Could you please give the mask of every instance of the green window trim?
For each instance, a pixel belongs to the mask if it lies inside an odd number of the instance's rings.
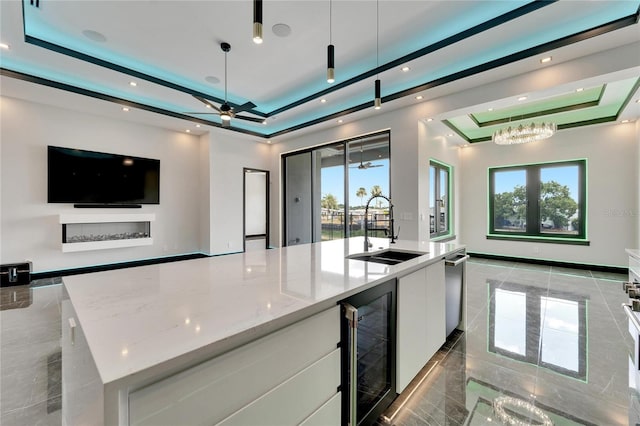
[[[453,231],[453,205],[452,201],[453,197],[453,166],[432,158],[429,160],[430,182],[429,208],[431,209],[431,201],[434,197],[434,212],[433,217],[430,213],[430,232],[429,236],[431,241],[439,241],[455,239]],[[446,173],[446,178],[447,182],[444,186],[446,194],[441,194],[443,186],[441,180],[442,173]],[[442,222],[435,219],[442,215],[446,215],[445,225],[442,230]],[[431,170],[434,170],[434,182],[431,178]],[[442,205],[446,199],[446,204],[443,211]]]
[[[587,159],[582,159],[530,164],[524,164],[500,167],[489,167],[488,172],[488,226],[487,239],[541,242],[564,244],[589,245],[587,237]],[[541,217],[540,209],[543,204],[543,182],[541,176],[541,171],[555,167],[577,167],[577,217],[565,218],[574,228],[576,221],[578,226],[572,230],[576,233],[554,233],[542,231],[543,223],[550,222],[549,217]],[[519,227],[523,230],[505,230],[506,226],[496,229],[496,196],[495,192],[496,184],[496,173],[503,172],[520,172],[524,173],[526,180],[526,184],[514,186],[514,195],[517,186],[521,187],[520,199],[514,198],[513,202],[520,200],[520,206],[524,208],[524,217],[518,216],[518,221],[522,222]],[[507,216],[499,216],[500,220],[508,222]],[[564,232],[569,232],[570,228]]]

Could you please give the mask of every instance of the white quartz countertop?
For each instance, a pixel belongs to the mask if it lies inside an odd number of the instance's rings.
[[[640,260],[640,249],[626,249],[627,254],[628,254],[633,257],[634,257],[639,260]]]
[[[428,252],[420,257],[392,266],[344,258],[363,251],[363,237],[349,239],[293,246],[283,248],[145,266],[64,277],[63,282],[84,333],[97,368],[104,384],[110,383],[196,351],[214,355],[225,348],[256,338],[333,306],[337,301],[389,279],[400,276],[435,262],[465,247],[459,244],[400,241],[393,245],[393,249]],[[389,240],[373,238],[373,251],[390,247]]]

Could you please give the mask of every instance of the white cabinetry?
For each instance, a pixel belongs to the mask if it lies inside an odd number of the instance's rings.
[[[402,392],[409,383],[446,340],[445,307],[445,289],[444,260],[436,263],[402,277],[398,281],[397,340],[396,389],[398,393]]]
[[[129,394],[129,425],[177,425],[202,424],[247,425],[252,424],[269,425],[298,424],[307,420],[313,425],[314,414],[323,419],[331,417],[331,424],[340,424],[340,411],[331,410],[330,402],[339,394],[337,390],[340,385],[340,350],[336,347],[340,340],[339,306],[318,314],[180,373]]]
[[[102,425],[104,411],[102,382],[90,352],[87,342],[72,305],[65,293],[62,302],[62,334],[61,339],[62,361],[62,424],[69,425]]]

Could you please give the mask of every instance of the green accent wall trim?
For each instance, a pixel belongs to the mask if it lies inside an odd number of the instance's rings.
[[[523,235],[501,234],[487,234],[485,239],[499,240],[522,241],[536,242],[545,243],[564,244],[575,245],[582,245],[589,246],[591,242],[588,240],[566,237],[567,238],[555,237],[529,236]]]

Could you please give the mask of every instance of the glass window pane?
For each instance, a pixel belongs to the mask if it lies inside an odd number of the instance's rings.
[[[320,160],[320,185],[319,189],[320,205],[320,213],[319,217],[320,225],[320,238],[316,237],[315,241],[323,241],[344,238],[344,205],[345,201],[344,192],[344,144],[341,144],[317,150],[316,158]]]
[[[527,205],[526,186],[527,182],[526,177],[526,171],[522,169],[520,170],[498,171],[494,173],[494,193],[493,206],[494,228],[495,231],[522,233],[526,232]]]
[[[364,235],[364,214],[367,201],[375,194],[390,196],[389,185],[389,139],[388,134],[382,134],[366,139],[353,141],[348,144],[349,158],[349,216],[348,220],[350,232],[350,236],[359,236]],[[371,231],[368,235],[376,237],[385,237],[384,229],[389,229],[389,213],[387,201],[381,198],[372,200],[369,209],[368,226]]]
[[[541,184],[539,204],[540,220],[540,232],[546,234],[577,235],[580,228],[579,219],[580,215],[579,208],[579,169],[577,165],[558,167],[545,167],[540,169],[540,180]]]
[[[580,356],[579,347],[579,309],[578,302],[548,297],[541,297],[541,319],[543,317],[541,335],[541,358],[543,362],[577,372],[579,371],[579,360]]]
[[[514,353],[525,356],[526,352],[526,293],[500,289],[496,289],[494,296],[495,298],[495,332],[494,337],[495,347]]]
[[[436,203],[435,201],[437,197],[436,190],[437,186],[436,185],[436,169],[434,166],[430,166],[430,189],[429,196],[430,218],[430,233],[433,234],[436,232],[435,223],[436,207]]]
[[[448,206],[449,201],[448,186],[448,177],[449,173],[445,169],[441,168],[439,171],[439,182],[440,188],[439,193],[440,197],[439,222],[438,231],[441,233],[447,233],[449,229]]]

